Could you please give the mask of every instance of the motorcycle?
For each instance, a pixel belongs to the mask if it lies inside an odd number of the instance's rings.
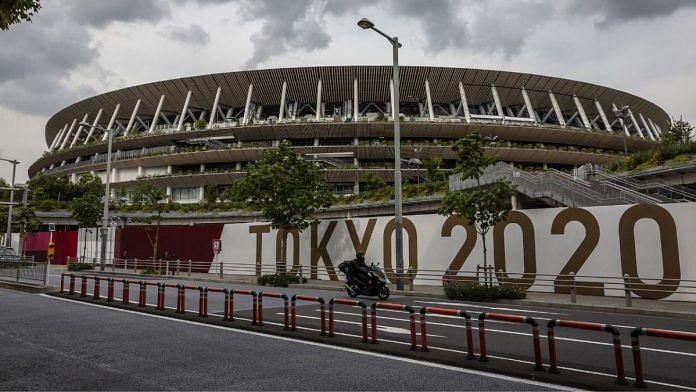
[[[359,295],[376,296],[381,300],[387,300],[391,292],[387,286],[387,281],[386,276],[382,270],[372,263],[366,271],[357,265],[355,261],[345,261],[338,265],[339,270],[345,274],[347,279],[345,285],[347,294],[351,297],[356,297]]]

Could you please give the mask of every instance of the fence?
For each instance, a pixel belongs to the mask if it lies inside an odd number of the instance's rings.
[[[426,269],[404,272],[407,289],[414,290],[415,283],[426,286],[444,286],[455,283],[469,283],[490,284],[514,287],[524,291],[569,294],[571,302],[575,303],[578,295],[586,295],[624,297],[628,307],[632,307],[632,298],[637,297],[663,299],[676,293],[683,297],[679,300],[696,301],[696,280],[670,278],[662,276],[616,276],[582,275],[571,272],[567,274],[545,274],[533,272],[515,273],[500,269],[496,271],[492,266],[484,267],[478,266],[473,270],[446,270]],[[108,259],[104,265],[105,270],[148,271],[153,273],[175,276],[191,276],[195,273],[202,273],[222,279],[228,275],[254,277],[267,274],[286,273],[299,276],[301,282],[305,276],[307,266],[300,265],[239,263],[226,261],[207,262],[186,260],[118,259]],[[69,258],[68,263],[82,262],[94,265],[95,269],[100,267],[99,259],[81,259]],[[309,267],[312,274],[318,273],[322,274],[326,273],[325,267]],[[658,281],[654,285],[645,281]],[[332,272],[341,273],[337,270]]]
[[[0,279],[3,280],[27,283],[40,284],[44,285],[46,281],[48,264],[43,262],[34,262],[32,258],[21,258],[20,261],[0,261]]]
[[[249,295],[253,297],[253,315],[252,325],[263,326],[263,296],[282,300],[284,307],[283,327],[290,332],[296,329],[295,313],[293,305],[292,329],[288,328],[288,294],[280,292],[266,292],[258,294],[258,302],[256,292],[231,288],[174,285],[168,282],[133,281],[88,275],[62,273],[59,291],[73,297],[78,295],[86,301],[114,302],[114,283],[121,283],[123,292],[122,305],[132,306],[136,309],[148,306],[142,288],[152,284],[157,286],[157,304],[154,309],[160,311],[166,311],[164,304],[164,289],[169,288],[177,288],[177,308],[173,314],[191,312],[197,313],[201,320],[208,317],[208,293],[222,293],[225,298],[225,314],[222,320],[234,322],[234,294]],[[410,338],[408,343],[410,350],[417,350],[415,309],[411,305],[381,302],[375,302],[371,307],[371,339],[368,340],[367,306],[362,301],[343,298],[335,298],[325,301],[320,297],[308,296],[296,294],[293,298],[293,303],[299,300],[319,303],[322,309],[325,303],[329,303],[327,343],[335,334],[334,305],[338,304],[359,308],[362,316],[362,334],[357,336],[364,342],[377,343],[378,314],[377,309],[403,312],[407,317]],[[613,352],[616,366],[616,383],[627,384],[624,372],[623,355],[619,330],[611,325],[571,320],[550,320],[547,325],[547,341],[549,352],[549,373],[559,373],[555,336],[555,329],[559,327],[609,333],[612,337]],[[485,319],[517,323],[528,324],[532,329],[532,341],[531,354],[534,360],[535,370],[543,370],[538,325],[536,321],[529,316],[492,313],[480,313],[478,317],[479,323],[479,359],[483,361],[489,360],[486,351],[486,330],[483,324]],[[468,312],[461,309],[433,307],[420,307],[420,315],[421,345],[420,350],[426,358],[429,351],[427,341],[426,314],[464,318],[466,327],[466,359],[475,359],[472,334],[471,317]],[[696,341],[696,333],[648,328],[636,328],[631,332],[636,376],[636,386],[645,386],[642,363],[640,355],[639,335],[650,336],[661,338]],[[185,290],[193,290],[199,293],[197,312],[186,309]],[[138,302],[131,302],[129,298],[130,284],[138,284],[141,289]],[[107,297],[102,300],[100,289],[104,286],[98,283],[108,282]],[[90,296],[87,290],[87,280],[94,280],[94,292]],[[80,285],[79,291],[75,288],[78,278]],[[66,277],[69,283],[66,291]],[[324,331],[323,321],[320,329]]]

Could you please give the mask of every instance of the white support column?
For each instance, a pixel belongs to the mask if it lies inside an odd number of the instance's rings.
[[[181,113],[179,117],[176,132],[180,132],[183,128],[184,121],[187,113],[190,102],[191,97],[193,93],[189,90],[186,97]]]
[[[242,125],[246,125],[248,122],[249,117],[250,113],[251,100],[253,91],[253,84],[250,84],[248,88],[248,92],[246,100],[244,112],[243,114]]]
[[[638,132],[641,138],[645,138],[645,137],[637,121],[630,108],[628,109],[628,113],[633,125]]]
[[[117,104],[115,108],[111,118],[106,128],[107,131],[111,130],[116,120],[118,114],[120,110],[120,104]],[[102,136],[102,141],[103,141],[107,140],[108,134],[108,133],[109,132],[104,132]]]
[[[83,144],[87,144],[92,137],[94,132],[103,112],[103,108],[100,108],[92,124]]]
[[[296,120],[298,113],[298,101],[294,101],[292,111],[292,120]]]
[[[649,124],[652,129],[653,132],[658,139],[661,139],[661,136],[656,127],[654,123],[651,119],[652,118],[648,118],[648,120]]]
[[[596,108],[604,124],[605,128],[608,132],[613,132],[613,129],[612,129],[607,117],[599,101],[595,99],[594,101],[595,105]]]
[[[207,126],[207,129],[211,129],[215,122],[219,101],[221,94],[221,89],[222,88],[218,87],[216,93],[210,115],[210,119]]]
[[[504,118],[505,116],[499,96],[496,88],[495,85],[491,84],[491,90],[495,105],[497,113],[497,115]]]
[[[68,126],[67,122],[64,127],[60,130],[54,138],[54,139],[49,147],[49,151],[53,151],[53,150],[66,131],[68,127]]]
[[[551,90],[548,93],[555,113],[561,127],[564,128],[566,127],[566,123],[563,114],[554,94]]]
[[[280,107],[279,112],[278,121],[283,121],[285,109],[285,105],[287,88],[287,82],[283,81],[281,93]]]
[[[643,125],[649,136],[652,141],[656,141],[656,139],[646,121],[642,113],[639,113],[639,117]]]
[[[141,103],[141,99],[138,99],[135,105],[132,113],[127,126],[124,132],[124,137],[128,135],[133,125],[135,120]]]
[[[359,111],[358,89],[358,83],[357,79],[354,79],[354,94],[353,115],[353,121],[356,122],[358,121]]]
[[[534,125],[538,123],[536,114],[533,107],[531,100],[525,88],[526,87],[522,87],[521,92],[528,114],[528,117],[534,121]]]
[[[139,178],[143,177],[143,168],[142,166],[138,166],[137,169],[137,178]]]
[[[165,95],[161,95],[159,102],[153,117],[150,127],[148,131],[149,134],[153,133],[158,123],[160,116],[162,107],[165,99]]]
[[[59,149],[64,149],[71,135],[74,128],[77,123],[77,119],[74,119],[71,124],[71,125],[63,139]]]
[[[462,108],[466,122],[469,123],[471,119],[468,104],[468,102],[462,82],[460,80],[459,85],[459,90]]]
[[[581,118],[582,122],[586,129],[591,129],[591,125],[588,117],[587,116],[583,106],[579,98],[575,95],[573,95],[573,99]]]
[[[82,124],[83,123],[87,121],[89,115],[90,114],[86,113],[83,118],[79,125],[77,130],[71,141],[70,146],[71,149],[76,143],[84,127]]]
[[[322,101],[321,103],[322,95],[322,83],[321,79],[318,80],[317,89],[317,96],[316,111],[316,115],[315,117],[317,120],[321,118],[322,112]]]
[[[434,120],[433,104],[432,101],[430,88],[429,83],[429,82],[426,78],[425,82],[425,86],[427,103],[428,112],[430,120]]]
[[[392,118],[396,118],[395,117],[397,114],[394,113],[395,108],[394,95],[394,87],[393,80],[390,80],[390,103]]]

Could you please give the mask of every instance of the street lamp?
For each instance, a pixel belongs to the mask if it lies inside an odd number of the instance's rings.
[[[10,197],[8,210],[7,233],[5,241],[7,247],[11,247],[11,234],[12,214],[14,199],[15,178],[16,172],[16,167],[20,162],[13,160],[5,159],[0,157],[0,160],[11,163],[13,166],[11,182]]]
[[[399,42],[397,37],[392,37],[383,32],[375,27],[374,23],[364,17],[357,22],[357,25],[363,29],[371,29],[387,39],[393,47],[393,79],[394,89],[393,96],[394,106],[393,110],[394,124],[394,156],[395,168],[394,177],[395,199],[395,231],[396,253],[396,284],[397,290],[403,290],[403,271],[404,267],[403,254],[402,208],[402,190],[401,169],[400,146],[400,118],[399,95],[399,76],[398,49],[402,46]]]
[[[612,109],[615,115],[619,120],[622,126],[624,132],[623,133],[624,155],[627,156],[627,143],[626,138],[628,133],[627,128],[625,124],[625,119],[628,118],[629,114],[628,112],[630,108],[626,104],[620,109]]]
[[[111,130],[105,129],[95,124],[91,124],[82,122],[78,125],[89,127],[93,127],[108,134],[108,141],[107,158],[106,173],[105,190],[103,212],[101,233],[100,234],[101,243],[100,256],[100,270],[104,272],[106,259],[107,236],[108,232],[109,212],[110,187],[111,171],[111,159],[112,151],[113,131]]]

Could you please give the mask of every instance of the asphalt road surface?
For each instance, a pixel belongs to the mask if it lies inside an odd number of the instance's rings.
[[[279,338],[81,303],[48,296],[22,293],[0,289],[0,389],[5,390],[548,390],[556,387],[544,384],[442,366]]]
[[[696,322],[677,319],[547,308],[543,307],[537,308],[516,306],[458,302],[435,299],[392,296],[388,302],[409,304],[417,309],[422,306],[437,306],[467,310],[475,319],[480,312],[494,312],[530,316],[536,319],[541,327],[543,364],[548,365],[548,354],[545,326],[548,319],[567,319],[611,324],[619,328],[622,337],[624,362],[627,376],[633,376],[633,366],[630,348],[630,332],[635,326],[696,331]],[[562,328],[556,328],[556,339],[561,375],[590,374],[605,378],[609,384],[615,377],[616,373],[610,335],[606,333]],[[665,388],[696,387],[696,344],[656,338],[642,337],[641,342],[646,381],[651,385]],[[533,364],[531,326],[487,320],[486,325],[489,357],[494,361],[524,361]],[[455,317],[428,315],[429,349],[463,353],[465,349],[465,333],[463,320]],[[401,343],[407,350],[409,338],[407,314],[399,311],[379,310],[379,339]],[[336,334],[353,335],[358,339],[360,334],[360,309],[347,306],[336,306]],[[298,328],[318,331],[320,313],[317,304],[298,301],[297,320]],[[282,291],[290,295],[299,293],[320,296],[327,300],[333,297],[345,297],[345,293],[319,290],[263,288],[257,286],[231,285],[226,287],[260,290]],[[268,324],[281,324],[283,315],[281,300],[267,297],[264,301],[264,318]],[[251,299],[247,296],[235,296],[235,309],[237,317],[251,318]],[[209,314],[221,316],[223,311],[223,294],[211,293],[209,297]],[[197,312],[198,292],[187,289],[187,310]],[[217,283],[209,283],[170,279],[169,281],[197,286],[222,287]],[[176,306],[175,290],[167,290],[166,305],[170,307]],[[148,287],[148,303],[155,304],[155,287]],[[137,285],[131,285],[131,301],[137,301]],[[474,347],[478,354],[477,325],[474,321]],[[369,305],[374,301],[369,298],[359,298]],[[106,284],[102,283],[101,294],[106,294]],[[117,284],[116,296],[120,297],[120,285]],[[91,280],[88,291],[92,292]]]

